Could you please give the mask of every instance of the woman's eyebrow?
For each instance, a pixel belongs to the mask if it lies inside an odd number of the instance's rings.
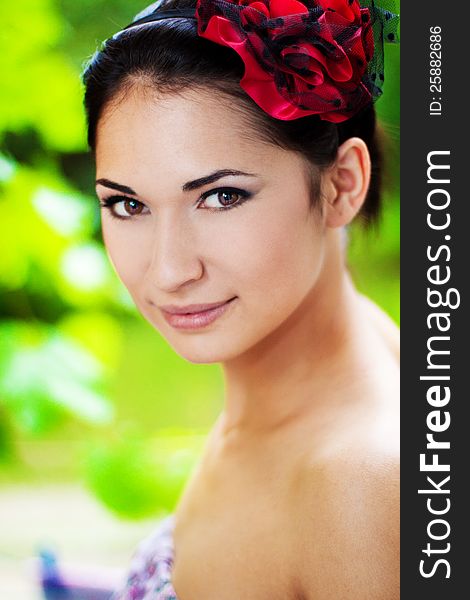
[[[182,191],[190,191],[204,186],[205,185],[212,183],[224,177],[229,176],[242,176],[257,177],[257,174],[248,173],[237,170],[229,169],[221,169],[223,170],[218,170],[204,177],[199,178],[192,181],[186,182],[182,187]]]
[[[258,175],[237,170],[229,169],[221,169],[223,170],[218,170],[208,175],[185,183],[182,187],[182,191],[190,191],[204,186],[205,185],[212,183],[226,176],[244,176],[255,177]],[[94,183],[131,195],[138,195],[132,188],[109,180],[104,178],[100,178]]]
[[[106,179],[97,179],[95,183],[97,185],[99,184],[105,187],[119,191],[123,193],[133,195],[137,195],[137,193],[129,187]]]

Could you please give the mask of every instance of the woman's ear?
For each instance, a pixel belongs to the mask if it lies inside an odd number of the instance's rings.
[[[363,140],[357,137],[353,137],[348,139],[339,147],[335,163],[325,175],[324,188],[326,197],[325,212],[325,222],[327,226],[332,228],[341,227],[350,223],[359,211],[366,197],[369,185],[371,168],[370,157],[367,146]]]

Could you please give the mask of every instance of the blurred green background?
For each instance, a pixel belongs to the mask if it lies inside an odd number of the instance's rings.
[[[0,66],[2,86],[0,106],[0,486],[29,485],[31,490],[46,483],[80,483],[114,514],[126,519],[137,519],[172,510],[185,481],[202,448],[204,437],[221,407],[223,391],[219,366],[194,366],[175,355],[162,338],[136,312],[127,293],[111,269],[102,246],[98,206],[94,193],[94,167],[86,148],[80,71],[99,43],[127,23],[145,4],[135,0],[21,0],[1,3]],[[399,138],[399,46],[387,46],[385,94],[376,104],[387,140],[388,181],[383,218],[379,229],[366,231],[357,226],[350,231],[350,267],[358,286],[399,321],[399,232],[398,146]]]

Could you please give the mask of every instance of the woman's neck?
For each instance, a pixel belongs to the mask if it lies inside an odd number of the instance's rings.
[[[276,330],[250,350],[234,359],[223,364],[226,388],[225,407],[221,416],[222,432],[236,431],[245,432],[268,432],[292,422],[329,401],[328,392],[354,365],[355,357],[354,346],[357,336],[357,322],[360,312],[360,299],[345,268],[341,241],[339,234],[331,239],[331,245],[319,277],[314,287],[290,317]]]

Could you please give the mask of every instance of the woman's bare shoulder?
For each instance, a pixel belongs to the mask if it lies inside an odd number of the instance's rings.
[[[294,495],[298,495],[298,502],[314,500],[319,510],[324,508],[338,506],[341,510],[346,504],[352,512],[360,507],[358,499],[369,500],[374,503],[387,504],[394,498],[398,501],[399,476],[400,466],[398,430],[387,442],[382,435],[376,435],[376,431],[366,431],[361,428],[355,434],[336,440],[328,445],[304,455],[298,468],[293,490]],[[357,500],[353,504],[349,503],[354,499]],[[323,505],[319,500],[325,500]],[[308,513],[304,516],[308,520]],[[394,491],[394,496],[389,495]]]
[[[304,600],[329,600],[346,597],[350,600],[396,600],[399,596],[399,459],[398,450],[388,445],[376,444],[371,437],[371,442],[356,446],[352,445],[317,456],[306,462],[296,482],[293,504],[293,544],[299,548],[299,570],[297,576]]]

